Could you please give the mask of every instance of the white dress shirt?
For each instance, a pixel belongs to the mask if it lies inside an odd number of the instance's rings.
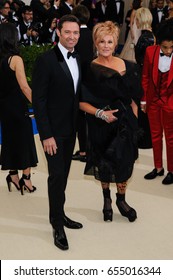
[[[157,9],[159,22],[161,22],[162,17],[163,13],[163,9]]]
[[[77,62],[76,58],[74,58],[71,56],[68,60],[67,55],[68,51],[59,41],[58,46],[62,53],[67,64],[72,76],[73,80],[75,93],[76,93],[79,77],[79,71]]]
[[[165,56],[160,56],[159,59],[159,65],[158,67],[161,72],[164,73],[170,70],[171,62],[172,62],[172,58],[173,54],[172,53],[171,57],[170,57],[163,55]]]
[[[117,12],[117,14],[119,14],[120,8],[120,2],[116,2]]]

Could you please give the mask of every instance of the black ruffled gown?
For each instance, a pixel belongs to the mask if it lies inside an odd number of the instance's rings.
[[[9,58],[3,60],[0,66],[0,118],[2,134],[2,142],[0,160],[1,169],[4,170],[17,170],[15,169],[23,170],[29,167],[35,167],[37,164],[37,156],[33,133],[32,127],[32,123],[30,118],[27,114],[28,110],[26,99],[21,91],[16,78],[15,73],[9,66],[8,62]]]
[[[131,106],[130,106],[132,99],[139,100],[141,92],[140,79],[137,68],[136,70],[137,65],[126,61],[126,74],[122,76],[114,70],[92,62],[89,67],[85,78],[81,101],[90,103],[97,108],[103,108],[108,105],[109,105],[111,109],[120,109],[116,114],[118,120],[109,124],[102,120],[97,118],[93,115],[87,114],[88,130],[88,142],[87,161],[84,173],[87,175],[94,175],[95,178],[103,182],[115,182],[120,183],[129,179],[133,170],[134,163],[138,156],[137,139],[137,119],[132,110]]]

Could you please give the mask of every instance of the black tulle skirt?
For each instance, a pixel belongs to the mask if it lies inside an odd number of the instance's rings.
[[[122,111],[119,116],[118,120],[110,124],[107,123],[90,115],[87,116],[88,126],[88,137],[89,137],[87,153],[87,161],[84,173],[87,175],[92,175],[98,180],[104,182],[113,182],[120,183],[126,181],[131,177],[133,169],[134,163],[138,156],[137,139],[137,119],[133,113],[130,106],[125,110],[127,111]]]

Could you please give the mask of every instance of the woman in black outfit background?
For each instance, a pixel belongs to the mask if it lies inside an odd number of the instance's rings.
[[[31,102],[31,90],[26,79],[23,61],[19,54],[17,43],[18,34],[15,25],[11,23],[4,23],[0,25],[0,118],[2,133],[2,142],[0,159],[1,169],[4,170],[10,170],[6,180],[7,180],[8,190],[11,191],[12,184],[23,194],[25,189],[26,190],[31,193],[37,189],[32,184],[30,178],[30,169],[37,165],[37,157],[33,134],[31,119],[28,113],[28,108],[26,98]],[[22,178],[19,180],[18,170],[22,170]]]
[[[155,38],[151,28],[152,22],[152,15],[149,9],[147,8],[142,7],[136,11],[136,23],[138,28],[141,29],[141,34],[135,47],[135,57],[136,61],[141,68],[141,73],[142,71],[143,64],[144,62],[145,52],[147,47],[155,44]],[[141,130],[141,136],[139,139],[138,143],[138,147],[142,149],[147,149],[152,148],[152,144],[151,137],[150,128],[148,119],[147,114],[144,113],[139,106],[138,109],[138,121],[139,127]]]

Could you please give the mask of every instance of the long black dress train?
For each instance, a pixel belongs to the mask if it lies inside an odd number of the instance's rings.
[[[134,163],[138,156],[137,141],[137,119],[132,110],[131,106],[130,106],[132,99],[139,100],[141,92],[140,79],[138,70],[136,69],[137,65],[126,61],[126,74],[122,76],[114,70],[104,66],[102,66],[93,62],[90,65],[86,75],[81,100],[83,102],[87,102],[98,108],[103,108],[108,105],[112,109],[120,109],[115,115],[119,118],[114,122],[109,124],[102,120],[97,118],[93,115],[87,114],[88,130],[88,149],[87,156],[88,154],[87,162],[84,173],[88,175],[94,175],[97,180],[104,182],[113,182],[120,183],[129,179],[133,170]]]
[[[16,78],[15,73],[9,66],[11,58],[7,57],[2,62],[0,66],[0,118],[2,134],[2,142],[0,160],[1,169],[4,170],[17,170],[15,169],[23,170],[29,167],[35,167],[37,164],[37,157],[34,139],[32,128],[32,123],[30,118],[27,113],[28,109],[27,103],[23,94],[20,88]]]

